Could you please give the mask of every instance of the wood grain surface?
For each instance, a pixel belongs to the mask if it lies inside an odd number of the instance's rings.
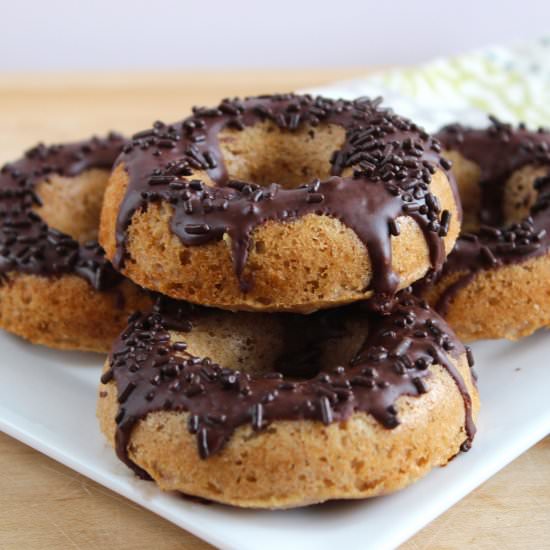
[[[39,141],[73,140],[114,129],[129,133],[147,126],[155,119],[170,121],[182,118],[194,104],[210,105],[227,96],[290,90],[363,75],[364,69],[315,71],[270,71],[163,74],[0,75],[0,162],[19,156],[22,150]],[[211,547],[195,537],[125,499],[3,434],[0,434],[0,550],[87,549],[103,548],[172,550],[180,549],[203,550]],[[479,549],[550,549],[550,438],[546,438],[419,533],[402,547],[409,550],[474,548]]]

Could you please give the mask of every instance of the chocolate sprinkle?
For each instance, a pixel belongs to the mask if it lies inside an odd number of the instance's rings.
[[[119,135],[112,133],[103,139],[95,137],[87,141],[49,146],[40,144],[27,151],[22,159],[4,165],[0,170],[0,279],[5,281],[8,273],[13,272],[46,276],[56,276],[64,274],[75,274],[85,279],[96,289],[107,289],[117,284],[121,279],[104,256],[104,252],[96,242],[81,244],[69,236],[48,226],[32,208],[42,204],[36,192],[36,186],[54,174],[67,177],[75,177],[89,169],[98,168],[110,170],[126,141]]]
[[[465,353],[465,349],[442,319],[408,291],[401,291],[394,300],[394,306],[388,315],[373,313],[361,305],[348,306],[365,318],[367,336],[351,363],[316,371],[309,378],[289,381],[279,372],[253,375],[225,368],[208,359],[191,356],[183,346],[170,345],[170,331],[187,330],[200,318],[200,307],[173,301],[163,297],[159,298],[152,311],[135,317],[114,345],[110,357],[110,366],[122,405],[117,416],[116,448],[119,458],[144,478],[148,475],[130,460],[127,448],[134,426],[152,411],[189,411],[188,431],[196,435],[199,456],[204,459],[221,450],[237,427],[248,424],[256,431],[262,430],[275,420],[313,420],[329,424],[342,421],[359,411],[371,414],[386,428],[391,429],[400,424],[396,400],[403,395],[417,396],[429,390],[426,381],[431,376],[427,366],[436,363],[444,367],[455,382],[464,400],[466,441],[467,448],[475,434],[470,397],[465,382],[451,360]],[[320,321],[320,326],[326,326],[311,341],[304,339],[304,348],[310,349],[316,338],[318,345],[342,332],[342,315],[349,315],[349,308],[320,312],[304,322]],[[303,360],[298,352],[298,362]]]
[[[448,214],[442,216],[439,204],[429,190],[429,184],[437,166],[442,166],[438,142],[413,123],[380,106],[380,100],[359,99],[352,101],[334,100],[306,95],[282,94],[241,99],[225,99],[216,109],[194,108],[193,115],[182,122],[168,125],[159,122],[151,129],[137,134],[118,160],[128,172],[129,184],[117,218],[115,267],[122,269],[126,256],[126,232],[135,212],[145,209],[151,201],[166,200],[174,207],[170,230],[187,246],[197,246],[222,239],[225,233],[231,237],[234,270],[243,292],[250,291],[254,282],[245,280],[244,275],[251,235],[255,228],[269,220],[288,221],[310,214],[333,216],[353,230],[368,248],[374,272],[370,288],[381,297],[391,297],[398,289],[399,279],[392,267],[391,236],[400,234],[396,219],[400,216],[410,216],[419,224],[429,247],[432,267],[438,270],[446,257],[442,240],[448,226]],[[225,128],[244,129],[264,120],[270,121],[289,133],[303,127],[314,127],[321,123],[339,125],[346,130],[345,144],[332,155],[332,177],[324,181],[317,180],[294,189],[286,189],[275,183],[263,188],[252,182],[234,182],[227,173],[218,142],[218,134]],[[208,186],[191,177],[198,170],[206,170],[216,186]],[[353,176],[341,177],[345,168],[353,168]],[[174,145],[170,148],[159,148],[167,139]],[[452,175],[446,172],[454,188]]]

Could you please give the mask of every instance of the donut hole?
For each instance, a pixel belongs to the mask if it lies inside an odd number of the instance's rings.
[[[325,312],[306,316],[302,315],[287,315],[284,323],[285,327],[284,346],[274,358],[271,370],[281,373],[288,380],[295,381],[311,379],[318,375],[320,371],[330,370],[338,366],[347,367],[361,350],[367,332],[365,323],[352,315],[345,319],[336,312]]]
[[[36,187],[35,191],[42,202],[42,206],[36,206],[32,209],[51,227],[69,235],[77,241],[82,242],[97,240],[100,216],[104,192],[108,181],[109,172],[105,170],[93,169],[73,177],[66,177],[55,174],[40,182]]]
[[[359,352],[366,336],[366,327],[364,322],[349,313],[342,315],[339,311],[313,315],[238,313],[203,309],[193,322],[193,329],[188,333],[172,333],[172,341],[185,341],[187,345],[186,353],[196,357],[206,357],[225,368],[257,375],[277,372],[290,381],[305,380],[315,377],[320,371],[340,366],[346,367]]]
[[[548,175],[550,167],[537,165],[526,165],[516,170],[500,185],[496,182],[494,201],[490,205],[484,204],[485,208],[489,207],[491,211],[489,218],[494,219],[502,219],[503,226],[519,222],[529,215],[531,209],[539,195],[533,185],[538,178]],[[459,193],[464,212],[463,221],[463,232],[477,232],[481,224],[480,218],[482,202],[482,192],[480,183],[482,179],[481,169],[477,164],[455,151],[450,151],[445,154],[453,163],[453,173],[456,179]]]
[[[246,128],[241,131],[225,128],[219,135],[220,150],[224,160],[229,179],[241,180],[265,186],[275,182],[288,189],[295,188],[316,178],[325,179],[331,175],[331,154],[343,146],[345,138],[345,130],[341,127],[327,124],[316,127],[305,126],[293,131],[283,130],[269,120]]]
[[[534,186],[534,182],[539,178],[548,174],[550,170],[549,166],[536,166],[528,165],[514,172],[507,181],[504,188],[503,205],[503,213],[507,223],[515,223],[520,221],[529,215],[531,209],[537,198],[538,194]]]

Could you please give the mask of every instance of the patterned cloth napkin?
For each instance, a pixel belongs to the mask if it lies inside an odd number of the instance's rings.
[[[496,46],[454,57],[437,59],[424,65],[380,72],[366,78],[343,82],[309,91],[337,97],[352,98],[362,96],[383,96],[385,105],[421,124],[429,131],[434,131],[447,123],[458,121],[468,125],[479,126],[486,125],[489,112],[505,122],[517,123],[523,121],[531,127],[550,126],[550,36],[532,42],[510,47]]]

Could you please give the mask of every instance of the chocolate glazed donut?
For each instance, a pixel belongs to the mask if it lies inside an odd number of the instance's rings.
[[[107,190],[102,215],[100,240],[116,268],[141,285],[175,298],[228,309],[312,311],[376,295],[381,303],[434,267],[439,270],[458,233],[460,211],[447,161],[440,156],[440,144],[413,123],[379,106],[379,100],[360,99],[349,101],[288,94],[222,101],[216,109],[195,108],[193,116],[175,124],[156,123],[153,128],[136,134],[121,154]]]
[[[453,160],[460,191],[464,197],[465,217],[470,230],[461,234],[440,275],[434,277],[436,284],[426,290],[426,297],[448,321],[462,339],[469,341],[482,338],[503,338],[516,339],[550,324],[550,261],[548,257],[550,246],[550,133],[542,129],[530,132],[523,124],[516,128],[492,118],[488,129],[471,129],[455,124],[443,128],[438,135]]]
[[[375,314],[358,305],[305,316],[238,314],[199,308],[161,298],[150,313],[136,314],[114,346],[101,380],[98,414],[104,433],[115,446],[118,457],[144,479],[152,478],[164,489],[176,490],[240,506],[289,507],[336,498],[359,498],[388,492],[406,485],[469,447],[475,432],[474,417],[479,403],[469,366],[474,361],[446,324],[422,301],[402,291],[389,315]],[[281,356],[266,361],[263,351],[251,355],[253,364],[264,362],[263,372],[251,372],[240,356],[243,344],[236,346],[237,359],[226,352],[228,344],[222,344],[222,351],[213,349],[229,326],[233,331],[233,339],[246,341],[253,349],[261,340],[268,354]],[[209,350],[241,370],[218,364],[213,358],[196,356],[196,349]],[[280,337],[281,326],[287,327],[286,336]],[[345,340],[344,352],[338,348]]]
[[[126,141],[120,135],[112,133],[105,139],[96,138],[76,143],[47,146],[40,144],[26,152],[20,160],[6,164],[0,170],[0,326],[31,341],[55,347],[106,351],[130,312],[149,303],[133,285],[126,281],[113,269],[96,241],[81,243],[67,233],[73,231],[81,238],[93,237],[97,232],[100,203],[109,172]],[[61,231],[51,226],[46,220],[54,220],[56,226],[66,230]]]

